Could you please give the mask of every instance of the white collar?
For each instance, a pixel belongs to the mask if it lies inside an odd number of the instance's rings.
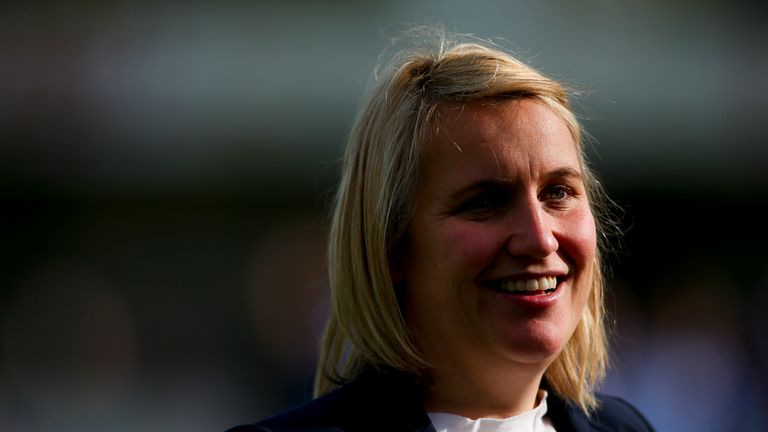
[[[427,413],[434,427],[437,432],[540,432],[555,431],[549,419],[544,418],[547,411],[546,398],[548,393],[544,390],[539,390],[539,403],[535,408],[515,416],[503,419],[487,418],[472,419],[451,413],[433,412]]]

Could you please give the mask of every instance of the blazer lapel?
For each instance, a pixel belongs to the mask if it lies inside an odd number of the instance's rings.
[[[581,410],[567,402],[550,390],[547,397],[547,404],[548,408],[547,415],[550,419],[558,432],[592,432],[594,430],[585,414]]]

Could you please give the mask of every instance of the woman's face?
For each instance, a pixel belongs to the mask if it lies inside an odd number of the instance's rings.
[[[484,367],[519,364],[546,368],[562,350],[580,320],[592,285],[596,248],[595,226],[583,182],[577,149],[566,123],[543,103],[532,100],[517,100],[491,105],[477,102],[457,109],[442,108],[439,129],[424,151],[416,210],[408,230],[405,247],[395,267],[395,279],[405,285],[405,315],[408,326],[427,361],[446,367]]]

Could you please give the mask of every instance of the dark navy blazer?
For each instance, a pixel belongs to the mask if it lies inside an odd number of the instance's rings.
[[[421,393],[412,380],[400,373],[369,370],[354,380],[327,394],[290,410],[254,424],[231,428],[228,432],[435,432],[421,402]],[[608,432],[653,431],[652,426],[636,408],[619,398],[598,394],[600,406],[589,418],[577,407],[550,392],[547,398],[547,415],[558,432],[584,432],[591,431]]]

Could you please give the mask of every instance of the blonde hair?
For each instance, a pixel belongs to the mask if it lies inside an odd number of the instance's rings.
[[[604,377],[607,359],[606,332],[604,326],[603,285],[600,256],[607,229],[603,209],[604,195],[584,159],[581,127],[571,110],[563,87],[492,44],[447,37],[440,29],[417,29],[418,41],[435,40],[434,46],[419,46],[401,51],[392,57],[387,71],[378,81],[356,121],[347,142],[330,230],[328,256],[331,297],[331,314],[324,333],[315,383],[315,396],[321,395],[352,379],[368,366],[393,368],[418,377],[429,367],[410,336],[399,303],[400,299],[390,273],[390,265],[404,236],[414,207],[421,151],[436,123],[437,107],[443,104],[463,104],[478,100],[537,99],[553,109],[568,125],[580,152],[584,180],[597,224],[600,247],[595,262],[593,287],[583,315],[567,345],[545,373],[545,379],[552,390],[589,413],[597,405],[593,387]]]

